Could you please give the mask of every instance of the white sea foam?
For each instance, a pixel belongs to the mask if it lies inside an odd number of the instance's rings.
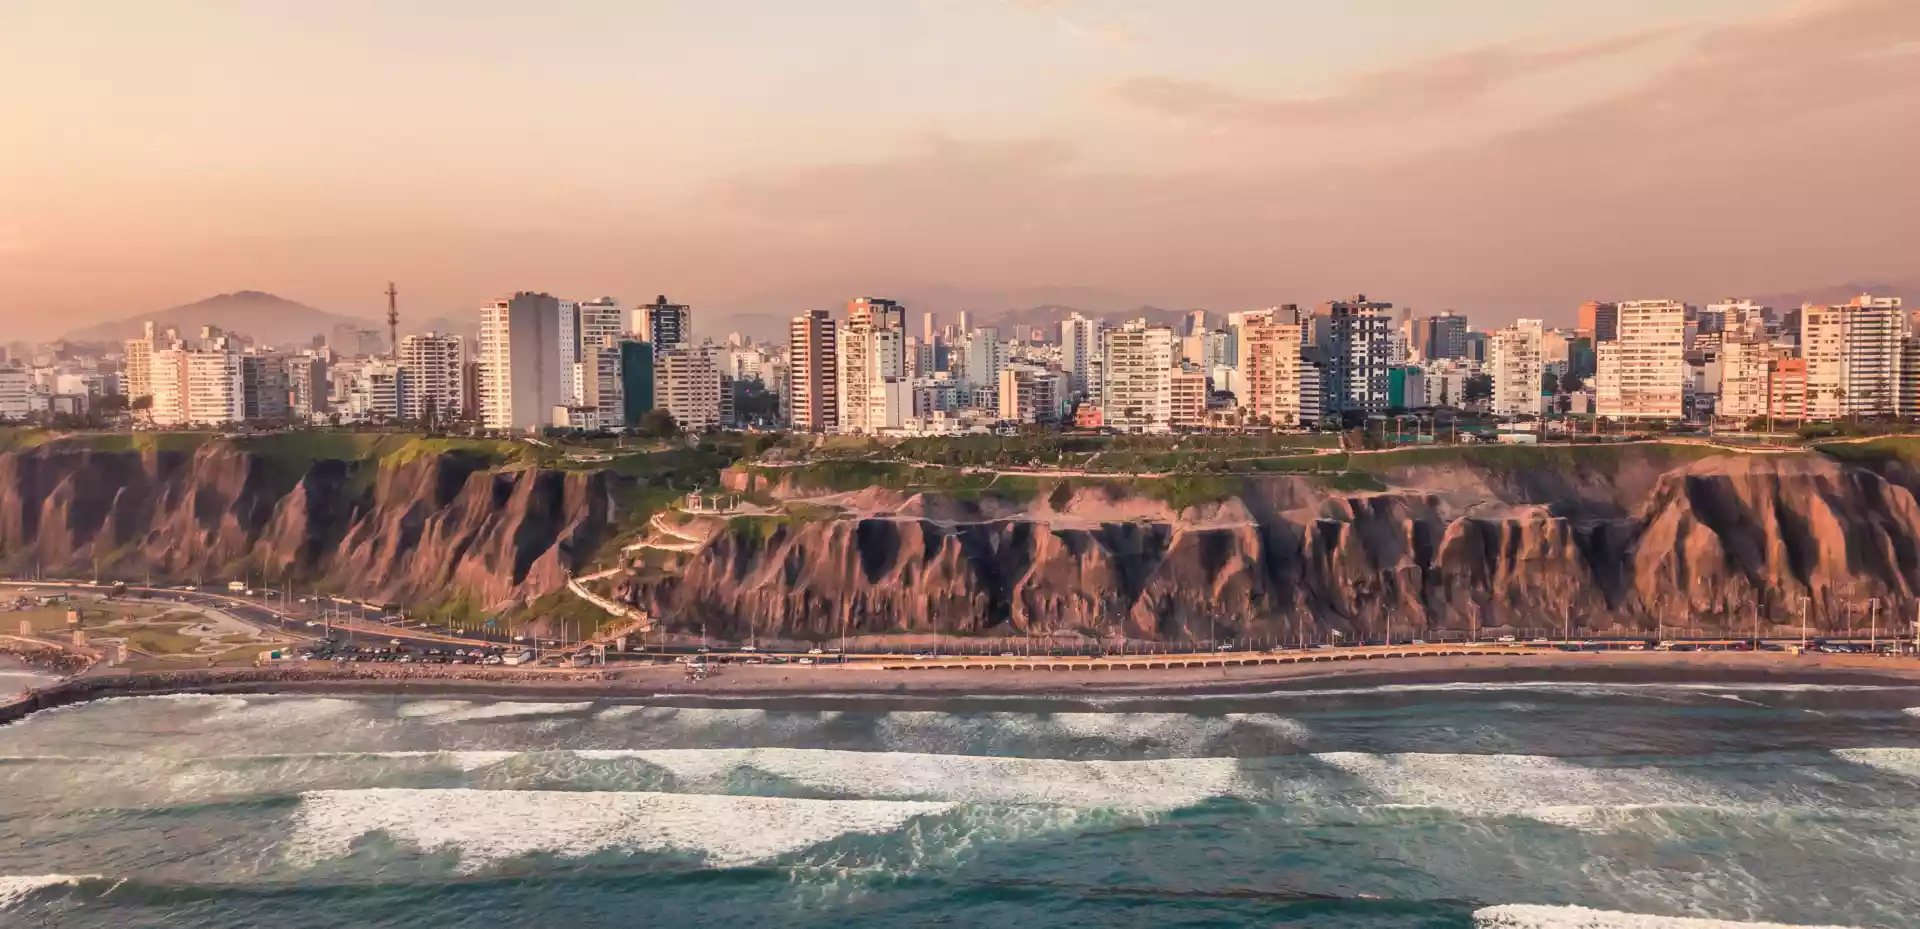
[[[51,887],[76,885],[83,881],[100,879],[94,875],[55,875],[0,876],[0,910],[10,909],[36,893]]]
[[[338,698],[286,697],[268,696],[242,699],[237,705],[224,706],[206,719],[208,723],[230,724],[241,723],[268,725],[294,725],[322,721],[360,712],[366,706],[361,702]]]
[[[486,720],[493,721],[531,718],[581,712],[593,707],[591,702],[571,702],[563,703],[529,702],[422,701],[402,705],[396,709],[396,715],[411,718],[425,718],[436,724],[446,724]]]
[[[1910,748],[1854,748],[1832,750],[1835,756],[1850,763],[1868,766],[1884,771],[1913,778],[1920,779],[1920,749]]]
[[[1907,715],[1916,717],[1920,717],[1920,707],[1905,708],[1902,712]]]
[[[1318,754],[1313,757],[1352,776],[1387,805],[1445,809],[1476,816],[1515,815],[1579,829],[1603,825],[1617,811],[1657,808],[1699,808],[1735,806],[1709,787],[1648,768],[1592,768],[1544,756],[1405,753],[1381,755],[1343,752]]]
[[[1204,755],[1215,742],[1239,728],[1256,729],[1282,743],[1301,744],[1312,735],[1304,724],[1287,717],[1263,713],[1234,713],[1215,715],[1155,712],[1086,712],[957,714],[932,711],[898,711],[885,714],[877,723],[876,734],[886,747],[906,751],[940,752],[954,745],[1021,743],[1056,751],[1062,741],[1081,740],[1117,745],[1144,747],[1173,756]]]
[[[309,865],[348,854],[356,839],[377,832],[424,851],[458,851],[460,871],[471,872],[497,862],[536,853],[578,857],[609,850],[695,854],[712,866],[730,867],[768,861],[849,834],[879,834],[899,829],[915,817],[946,812],[952,804],[866,800],[814,800],[628,792],[607,792],[369,789],[304,792],[285,856],[294,865]]]
[[[1558,906],[1513,904],[1485,908],[1474,912],[1475,924],[1484,929],[1845,929],[1831,926],[1791,926],[1786,924],[1637,914],[1606,911],[1574,906]]]
[[[580,757],[597,760],[634,759],[666,769],[684,790],[721,791],[729,775],[738,770],[758,771],[813,790],[883,799],[1012,804],[1037,804],[1087,808],[1164,810],[1190,806],[1214,797],[1244,795],[1252,789],[1240,779],[1237,758],[1192,758],[1126,761],[1084,761],[984,756],[778,748],[694,749],[577,752]]]

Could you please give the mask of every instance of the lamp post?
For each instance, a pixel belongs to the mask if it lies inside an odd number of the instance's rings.
[[[1801,605],[1803,632],[1801,647],[1804,654],[1808,644],[1809,618],[1808,614],[1810,601],[1810,597],[1805,596],[1800,597]]]

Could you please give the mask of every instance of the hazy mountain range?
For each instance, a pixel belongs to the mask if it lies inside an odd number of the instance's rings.
[[[995,325],[1004,331],[1015,325],[1051,325],[1074,311],[1116,322],[1141,317],[1158,324],[1178,325],[1188,310],[1159,307],[1133,297],[1085,287],[1042,287],[1000,290],[969,290],[940,286],[869,288],[826,285],[801,291],[786,291],[693,305],[695,330],[700,336],[718,339],[735,330],[761,340],[783,340],[790,316],[807,309],[827,309],[838,314],[850,296],[862,293],[899,299],[909,308],[908,330],[919,333],[921,313],[934,312],[940,325],[957,321],[959,311],[969,311],[976,325]],[[305,344],[316,335],[330,335],[338,324],[384,331],[384,321],[322,310],[264,292],[245,290],[67,332],[65,339],[78,342],[110,342],[138,336],[145,321],[176,327],[189,336],[205,324],[245,334],[264,345]],[[1785,310],[1806,303],[1840,303],[1862,293],[1920,299],[1920,274],[1881,282],[1849,282],[1750,297],[1756,302]],[[402,310],[401,334],[433,330],[473,337],[477,331],[477,312],[460,316],[438,315],[424,319],[411,318]],[[1549,324],[1571,324],[1572,307],[1561,314],[1546,313]],[[1217,325],[1226,311],[1209,308]],[[1475,320],[1491,326],[1504,320]],[[1717,298],[1692,297],[1698,303]]]

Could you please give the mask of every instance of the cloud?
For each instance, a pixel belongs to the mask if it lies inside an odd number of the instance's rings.
[[[1706,297],[1868,276],[1910,276],[1920,269],[1920,177],[1911,160],[1920,146],[1920,56],[1893,52],[1920,38],[1920,4],[1910,0],[1846,0],[1713,30],[1700,36],[1683,59],[1630,91],[1476,143],[1387,162],[1279,170],[1254,160],[1232,170],[1150,173],[1097,170],[1061,140],[977,143],[940,137],[893,157],[740,178],[714,194],[726,211],[773,229],[807,229],[816,273],[852,276],[897,271],[931,280],[1081,283],[1214,308],[1316,300],[1358,290],[1423,307],[1456,306],[1496,321],[1516,315],[1563,317],[1589,295]],[[1453,93],[1481,93],[1514,75],[1616,52],[1622,45],[1597,43],[1424,68]],[[1401,112],[1420,92],[1404,77],[1366,82],[1361,111]],[[1212,144],[1194,133],[1169,133],[1162,146]]]
[[[1045,17],[1066,32],[1077,37],[1096,39],[1118,45],[1133,44],[1141,38],[1137,29],[1114,16],[1089,14],[1080,0],[999,0],[1002,6],[1020,13]]]
[[[1615,57],[1647,46],[1674,33],[1672,29],[1651,29],[1569,46],[1536,48],[1519,43],[1495,44],[1425,59],[1402,66],[1361,75],[1338,92],[1324,96],[1274,99],[1249,96],[1202,81],[1146,76],[1131,78],[1111,88],[1112,97],[1126,104],[1163,115],[1200,120],[1279,126],[1340,126],[1363,122],[1409,118],[1472,106],[1505,86],[1572,65]]]

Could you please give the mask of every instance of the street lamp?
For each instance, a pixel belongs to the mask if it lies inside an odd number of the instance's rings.
[[[1803,633],[1801,646],[1804,653],[1808,645],[1809,633],[1809,618],[1808,614],[1809,610],[1810,598],[1804,595],[1800,598],[1801,606]]]

